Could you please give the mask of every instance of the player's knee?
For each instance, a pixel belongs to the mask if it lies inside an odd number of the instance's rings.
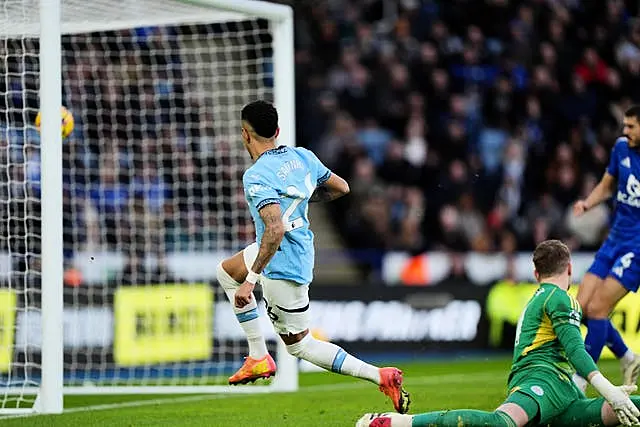
[[[314,339],[308,332],[308,329],[302,332],[297,334],[281,334],[281,337],[286,346],[288,353],[295,357],[301,357],[304,355],[306,347],[309,345],[310,341]]]
[[[587,305],[587,309],[583,311],[587,317],[594,319],[600,319],[607,318],[611,309],[609,302],[602,298],[595,297],[591,299]]]
[[[601,408],[601,416],[602,420],[605,425],[617,425],[613,423],[617,423],[618,419],[614,411],[608,402],[604,401]]]

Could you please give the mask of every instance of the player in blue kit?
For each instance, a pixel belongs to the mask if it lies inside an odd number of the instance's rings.
[[[254,101],[242,109],[242,140],[254,163],[243,175],[244,191],[256,229],[256,242],[217,266],[217,278],[234,307],[235,314],[247,337],[249,345],[249,354],[240,370],[228,379],[230,384],[241,384],[272,376],[276,370],[275,363],[267,351],[259,323],[259,315],[253,291],[257,282],[261,283],[268,314],[276,332],[280,335],[290,354],[331,371],[368,380],[378,385],[380,390],[391,398],[397,412],[408,412],[409,396],[402,387],[402,372],[396,368],[377,368],[354,357],[334,344],[317,340],[309,332],[309,286],[313,277],[314,255],[314,236],[309,228],[308,207],[309,202],[330,201],[349,193],[348,184],[322,164],[312,152],[306,149],[275,145],[279,132],[277,112],[273,105],[264,101]]]
[[[603,178],[586,199],[575,202],[574,213],[578,217],[588,210],[614,196],[616,201],[614,219],[607,239],[596,254],[594,262],[584,277],[579,289],[577,298],[584,312],[588,333],[585,339],[585,347],[596,363],[605,344],[620,359],[624,384],[629,385],[635,384],[640,373],[640,357],[628,348],[608,317],[618,301],[630,291],[636,292],[640,283],[640,180],[640,106],[633,106],[624,113],[624,136],[617,140],[612,151],[609,164]],[[573,380],[584,390],[586,386],[586,380],[576,375]]]

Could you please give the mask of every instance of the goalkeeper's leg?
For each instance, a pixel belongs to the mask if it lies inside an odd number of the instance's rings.
[[[356,427],[456,427],[462,425],[469,427],[518,427],[526,425],[529,419],[534,419],[537,410],[535,401],[531,400],[531,407],[526,409],[527,403],[520,400],[520,404],[524,404],[525,408],[505,408],[505,404],[493,412],[488,412],[473,410],[459,410],[432,412],[414,415],[386,414],[366,414],[357,422]],[[574,401],[563,413],[543,425],[546,427],[599,427],[618,426],[619,422],[612,408],[602,397],[590,399],[582,399]],[[636,406],[640,409],[640,396],[629,396]]]
[[[245,250],[224,261],[217,266],[217,280],[223,288],[234,309],[237,318],[247,338],[249,347],[249,356],[241,368],[229,379],[229,383],[234,385],[254,381],[259,378],[267,378],[273,375],[276,369],[275,363],[267,351],[266,345],[260,325],[260,320],[255,295],[249,304],[240,309],[236,308],[234,302],[235,292],[246,277],[247,273],[245,262]]]
[[[611,406],[601,396],[600,398],[584,399],[577,400],[568,407],[566,411],[552,420],[549,424],[552,427],[595,427],[618,426],[619,422]],[[630,397],[635,406],[640,408],[640,396],[631,395]]]
[[[538,416],[539,410],[538,403],[528,395],[517,392],[511,396],[510,401],[504,403],[493,412],[466,409],[438,411],[412,415],[390,414],[366,414],[358,420],[355,427],[457,427],[461,426],[470,427],[523,427]]]
[[[356,427],[376,427],[380,426],[389,427],[456,427],[460,426],[469,427],[514,427],[519,426],[508,415],[500,411],[490,412],[464,409],[462,410],[440,411],[411,415],[393,414],[389,413],[383,414],[366,414],[357,422]]]
[[[398,412],[404,413],[408,411],[409,401],[409,396],[402,387],[403,380],[401,371],[395,368],[378,368],[362,361],[349,354],[343,348],[331,343],[315,339],[309,332],[309,323],[308,314],[309,306],[308,285],[301,285],[288,281],[263,278],[262,282],[265,301],[267,305],[267,311],[277,333],[281,336],[290,354],[333,372],[365,379],[379,385],[380,390],[386,394],[393,401],[394,407]]]

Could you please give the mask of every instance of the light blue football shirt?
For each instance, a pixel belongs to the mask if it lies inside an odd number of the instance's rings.
[[[270,204],[280,204],[285,232],[284,237],[278,250],[265,269],[262,274],[271,279],[284,279],[303,285],[310,284],[313,278],[314,256],[314,236],[309,227],[308,210],[309,200],[316,187],[326,182],[331,175],[331,171],[310,151],[304,148],[283,146],[264,152],[251,167],[243,175],[244,191],[256,229],[256,241],[260,244],[265,228],[264,224],[259,214],[260,209]]]

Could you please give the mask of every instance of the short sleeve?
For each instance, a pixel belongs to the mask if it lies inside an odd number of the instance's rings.
[[[579,304],[575,299],[566,293],[556,289],[548,298],[545,304],[545,311],[551,321],[554,330],[561,325],[568,324],[579,328],[580,326],[582,314]]]
[[[280,198],[275,188],[267,184],[262,175],[250,171],[249,173],[244,175],[243,182],[245,196],[249,204],[259,211],[266,206],[272,204],[280,204]]]
[[[303,149],[309,161],[314,167],[316,171],[315,177],[316,181],[316,185],[321,185],[328,181],[332,174],[331,170],[324,165],[311,150]]]
[[[619,149],[620,144],[624,143],[625,139],[623,138],[618,138],[611,152],[609,163],[607,167],[607,173],[616,178],[618,177],[619,162],[618,155]]]
[[[318,165],[319,165],[318,169],[317,178],[317,185],[321,185],[327,182],[331,176],[332,172],[319,160],[318,161]]]

